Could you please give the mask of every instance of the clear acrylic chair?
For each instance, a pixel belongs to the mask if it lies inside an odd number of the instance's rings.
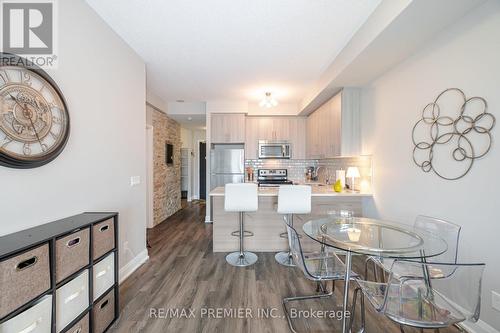
[[[427,262],[455,263],[457,262],[459,239],[460,238],[461,226],[455,224],[447,221],[427,216],[420,215],[415,218],[414,227],[415,231],[429,232],[443,239],[447,244],[447,251],[440,255],[428,259]],[[373,270],[373,274],[376,281],[384,282],[384,274],[389,272],[393,264],[394,260],[380,257],[371,256],[366,259],[365,266],[365,279],[367,279],[368,271],[368,266],[370,262],[374,263]],[[379,279],[377,267],[382,268],[383,272],[381,275],[381,279]]]
[[[384,283],[361,280],[356,280],[359,286],[355,291],[351,314],[351,330],[355,317],[356,303],[359,295],[361,299],[361,332],[365,331],[365,318],[364,297],[366,297],[377,312],[382,313],[396,323],[400,324],[401,331],[404,332],[403,325],[423,329],[433,329],[437,330],[457,325],[465,320],[475,322],[479,319],[481,299],[481,283],[485,264],[481,263],[475,264],[425,263],[412,261],[395,260],[389,274],[388,283]]]
[[[320,288],[320,293],[314,295],[290,297],[284,298],[282,302],[287,320],[292,333],[296,331],[291,320],[287,304],[294,301],[299,301],[311,299],[321,299],[331,297],[334,291],[327,292],[325,287],[323,286],[323,282],[341,280],[343,280],[345,275],[345,265],[337,256],[332,249],[310,238],[306,235],[299,235],[296,229],[287,223],[285,218],[285,224],[289,238],[291,254],[296,265],[304,274],[306,278],[312,281],[317,282]],[[358,276],[352,273],[353,278]]]

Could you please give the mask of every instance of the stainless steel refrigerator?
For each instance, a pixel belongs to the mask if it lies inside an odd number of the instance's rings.
[[[222,186],[228,183],[240,183],[244,182],[244,145],[230,145],[216,144],[213,145],[210,153],[211,167],[211,190],[217,187]]]

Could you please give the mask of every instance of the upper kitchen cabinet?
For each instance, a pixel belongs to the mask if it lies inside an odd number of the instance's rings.
[[[307,117],[307,158],[326,158],[338,156],[346,156],[359,154],[360,150],[359,107],[360,109],[360,94],[358,89],[352,88],[344,88],[341,92],[336,95],[326,102],[311,114]]]
[[[249,116],[246,120],[246,128],[245,151],[247,159],[258,159],[258,140],[279,141],[287,141],[291,143],[292,147],[292,159],[305,159],[305,143],[306,121],[305,117],[271,116]]]
[[[245,118],[245,114],[231,114],[211,114],[211,143],[245,143],[245,127],[246,123]]]

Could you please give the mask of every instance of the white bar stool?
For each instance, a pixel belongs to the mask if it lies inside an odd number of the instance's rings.
[[[303,185],[283,185],[279,187],[278,198],[278,208],[277,210],[279,214],[285,214],[285,220],[287,224],[293,227],[293,220],[294,214],[309,214],[311,211],[311,186]],[[295,266],[290,249],[290,242],[288,251],[276,253],[275,258],[279,264],[292,267]],[[287,239],[288,235],[285,232]]]
[[[238,231],[231,232],[231,235],[239,237],[239,251],[231,253],[226,256],[226,261],[233,266],[244,267],[254,264],[258,258],[256,254],[244,250],[244,237],[253,236],[252,232],[244,230],[244,212],[254,212],[258,210],[258,194],[257,185],[252,183],[234,183],[225,185],[225,198],[224,207],[226,212],[239,212],[239,222],[240,226]]]

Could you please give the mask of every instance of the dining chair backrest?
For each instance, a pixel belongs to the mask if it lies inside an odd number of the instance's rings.
[[[481,290],[482,278],[485,265],[481,263],[475,264],[426,263],[396,260],[393,264],[384,299],[383,310],[384,314],[397,322],[425,328],[447,327],[465,320],[476,322],[480,317]]]
[[[461,229],[461,226],[455,224],[447,221],[427,216],[420,215],[416,217],[414,225],[415,227],[432,233],[442,238],[447,244],[447,251],[441,255],[428,259],[428,262],[451,263],[457,263],[459,241]]]
[[[290,250],[296,266],[302,270],[306,277],[313,279],[319,278],[313,274],[307,267],[305,260],[306,255],[310,258],[314,257],[321,258],[321,245],[304,234],[299,236],[299,235],[296,229],[288,224],[285,219],[284,225],[285,224],[287,231],[290,243]]]

